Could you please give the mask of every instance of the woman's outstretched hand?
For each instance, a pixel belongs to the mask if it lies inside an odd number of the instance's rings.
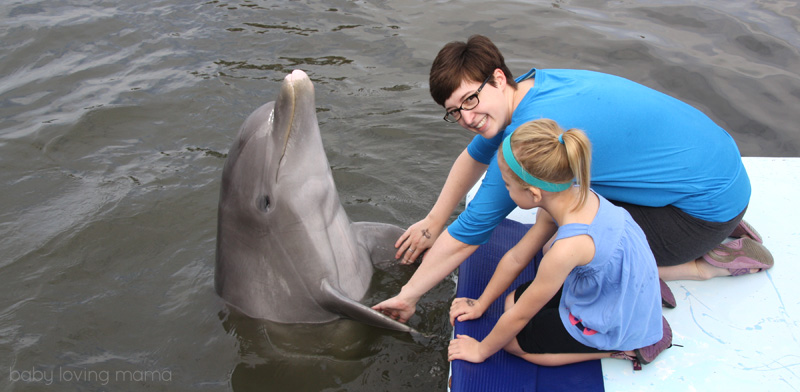
[[[398,249],[394,258],[401,260],[401,264],[412,264],[428,249],[432,246],[440,234],[443,229],[433,224],[432,219],[426,218],[410,226],[396,242],[394,247]]]
[[[382,313],[393,319],[405,324],[416,311],[416,303],[411,303],[403,299],[398,296],[396,296],[373,306],[372,309]]]

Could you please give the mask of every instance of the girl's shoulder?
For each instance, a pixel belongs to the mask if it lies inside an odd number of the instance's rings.
[[[553,244],[549,252],[553,252],[552,257],[575,266],[584,266],[590,263],[594,259],[595,251],[595,245],[594,240],[588,231],[579,230],[571,233],[567,236],[559,237]],[[578,228],[579,224],[564,225],[569,227]],[[561,231],[563,227],[558,230]]]

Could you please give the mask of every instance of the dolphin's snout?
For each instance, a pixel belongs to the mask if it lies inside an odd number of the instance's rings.
[[[308,79],[308,76],[304,71],[300,70],[295,70],[291,72],[293,73],[288,74],[285,78],[287,81],[295,81],[304,79]]]

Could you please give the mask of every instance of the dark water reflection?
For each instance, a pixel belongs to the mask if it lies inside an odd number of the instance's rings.
[[[498,42],[515,74],[539,68],[585,68],[621,75],[676,96],[703,110],[732,133],[745,156],[799,156],[798,103],[800,99],[800,10],[794,2],[754,1],[669,1],[437,2],[391,1],[92,2],[72,0],[0,3],[0,160],[2,188],[0,195],[0,272],[4,281],[0,303],[0,358],[2,390],[365,390],[443,390],[446,384],[447,305],[454,287],[448,281],[424,298],[413,325],[429,337],[416,338],[341,321],[322,326],[275,327],[231,313],[212,291],[217,196],[223,158],[246,114],[273,97],[283,75],[298,67],[307,71],[315,83],[323,139],[342,200],[352,219],[408,225],[422,217],[433,203],[452,162],[471,136],[445,123],[427,91],[427,71],[441,45],[480,32]],[[395,266],[377,274],[370,303],[396,292],[412,271]],[[88,378],[65,377],[83,370]]]

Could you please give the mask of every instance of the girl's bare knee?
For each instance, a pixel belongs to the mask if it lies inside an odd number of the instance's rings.
[[[505,308],[504,306],[505,311],[508,311],[515,303],[514,294],[513,290],[506,298],[505,303]]]
[[[504,351],[508,352],[510,354],[517,356],[523,356],[527,353],[522,349],[518,343],[516,338],[514,338],[504,347]]]

